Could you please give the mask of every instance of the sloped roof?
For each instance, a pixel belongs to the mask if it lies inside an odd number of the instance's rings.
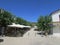
[[[60,12],[60,9],[59,9],[57,10],[56,10],[51,13],[50,14],[50,15],[55,14],[55,13]]]

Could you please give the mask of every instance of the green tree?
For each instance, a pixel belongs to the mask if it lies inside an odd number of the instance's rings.
[[[15,23],[23,25],[27,25],[25,26],[30,25],[31,25],[31,23],[19,17],[16,17]]]
[[[48,33],[51,28],[51,17],[49,16],[40,16],[38,20],[37,25],[39,30],[45,31],[45,33]]]
[[[7,11],[3,10],[5,9],[0,9],[0,27],[2,27],[2,35],[4,31],[4,29],[5,29],[7,25],[12,24],[12,23],[14,19],[13,20],[13,15]]]
[[[12,14],[7,11],[3,10],[5,12],[1,13],[0,14],[0,26],[6,26],[10,24],[12,24],[12,23],[14,19]],[[1,8],[0,10],[2,10]]]

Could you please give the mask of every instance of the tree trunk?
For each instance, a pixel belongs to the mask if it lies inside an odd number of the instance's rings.
[[[48,32],[46,32],[45,35],[46,37],[48,34]]]
[[[17,34],[17,29],[15,27],[15,33],[14,35],[16,38]]]
[[[1,30],[2,34],[1,34],[3,38],[5,27],[2,27],[2,32]]]
[[[47,36],[49,32],[49,30],[46,30],[45,32],[45,36]]]

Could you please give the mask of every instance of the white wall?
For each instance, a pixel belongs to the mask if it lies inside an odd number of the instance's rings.
[[[59,17],[60,13],[54,13],[56,14],[52,14],[52,22],[59,22]]]
[[[56,25],[55,26],[54,28],[53,26],[53,36],[60,37],[60,26]],[[58,13],[52,14],[52,22],[59,22],[59,18],[60,12],[56,12]]]

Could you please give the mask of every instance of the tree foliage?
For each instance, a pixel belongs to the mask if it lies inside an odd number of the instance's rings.
[[[5,26],[11,24],[13,21],[13,15],[7,11],[1,9],[0,9],[0,26]],[[1,10],[3,11],[2,13]]]
[[[18,24],[25,25],[28,26],[26,25],[31,25],[31,23],[19,17],[16,17],[16,23]]]
[[[41,30],[46,31],[51,29],[51,17],[49,16],[40,16],[38,20],[37,27],[38,25],[39,30]]]
[[[14,16],[14,15],[7,11],[3,9],[0,9],[0,26],[6,26],[13,23],[24,25],[31,25],[31,23],[19,17]]]

